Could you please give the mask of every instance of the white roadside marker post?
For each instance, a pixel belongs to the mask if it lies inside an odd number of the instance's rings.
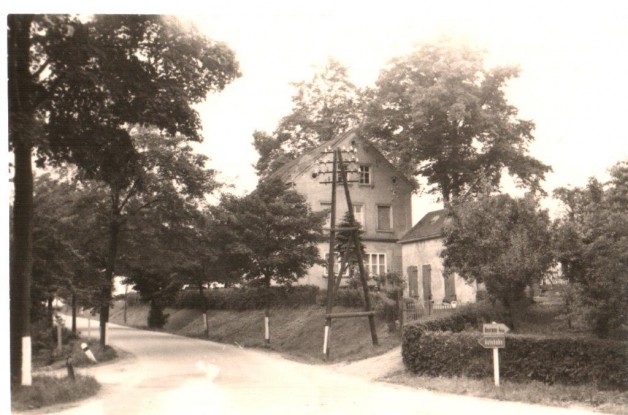
[[[324,336],[323,353],[327,358],[328,356],[328,341],[329,337],[330,327],[327,323],[324,328]]]
[[[91,362],[96,363],[97,363],[97,361],[91,350],[90,350],[88,345],[86,343],[82,343],[81,345],[81,349],[82,349],[86,356]]]
[[[270,333],[269,312],[267,308],[265,311],[264,323],[265,337],[265,342],[267,347],[271,346],[270,345]]]
[[[21,374],[21,384],[24,386],[32,386],[32,362],[31,364],[32,349],[31,336],[22,336],[22,351]]]

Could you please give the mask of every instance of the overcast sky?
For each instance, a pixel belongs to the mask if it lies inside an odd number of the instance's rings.
[[[184,1],[150,2],[150,6],[109,3],[106,9],[95,9],[93,4],[56,2],[40,7],[35,3],[22,11],[121,12],[152,12],[176,14],[193,23],[211,38],[225,42],[236,52],[243,76],[228,86],[222,94],[211,96],[198,109],[202,116],[205,141],[199,149],[211,157],[213,167],[221,171],[223,179],[235,185],[238,192],[252,191],[256,183],[253,165],[258,157],[252,145],[253,130],[272,131],[281,117],[289,113],[294,89],[289,83],[310,79],[315,70],[332,57],[348,67],[351,78],[357,86],[372,86],[380,71],[392,57],[408,54],[416,43],[445,35],[461,38],[487,51],[487,65],[511,64],[520,66],[520,76],[508,84],[507,97],[520,111],[520,116],[536,122],[536,141],[530,148],[531,154],[555,169],[547,178],[544,187],[548,192],[560,186],[585,184],[589,176],[604,178],[608,168],[621,159],[628,159],[628,138],[625,128],[628,91],[628,8],[622,2],[446,1],[365,1],[298,1],[236,1],[206,2],[201,6]],[[415,204],[414,220],[431,208],[426,197],[418,197]]]

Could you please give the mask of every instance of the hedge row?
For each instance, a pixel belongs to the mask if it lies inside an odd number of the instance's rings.
[[[241,310],[263,309],[267,307],[297,307],[303,305],[312,305],[316,304],[319,289],[315,286],[303,285],[290,287],[280,286],[275,287],[235,288],[205,290],[204,294],[209,309],[218,310]],[[179,293],[172,307],[179,308],[204,309],[203,299],[198,291],[188,290]]]
[[[550,384],[557,383],[570,385],[595,384],[601,389],[628,390],[628,353],[625,343],[617,341],[605,341],[593,339],[547,338],[536,338],[525,336],[506,336],[506,348],[500,351],[500,377],[515,382],[534,380]],[[479,345],[480,333],[428,332],[423,333],[410,345],[404,334],[403,360],[406,366],[414,373],[432,376],[466,376],[476,378],[492,378],[492,351]]]
[[[510,315],[504,308],[498,307],[490,307],[482,303],[463,305],[446,315],[436,314],[426,319],[414,324],[422,331],[442,331],[459,332],[467,330],[481,330],[484,323],[497,322],[503,323],[512,328],[512,321]]]
[[[500,352],[500,372],[502,378],[517,382],[535,380],[547,383],[576,384],[595,383],[602,389],[628,389],[628,349],[625,342],[580,338],[551,338],[534,336],[508,335],[506,339],[506,348]],[[449,316],[435,318],[409,325],[404,328],[402,343],[402,355],[405,366],[414,373],[432,376],[466,376],[476,378],[492,377],[492,352],[479,345],[481,326],[484,322],[497,321],[510,325],[506,312],[476,305],[459,309]]]
[[[326,290],[320,290],[315,286],[303,285],[290,287],[278,286],[274,287],[238,288],[205,290],[204,295],[207,300],[207,308],[215,310],[241,310],[262,309],[268,307],[295,307],[319,304],[323,307],[326,303]],[[399,319],[399,313],[395,301],[391,299],[384,293],[371,293],[371,303],[377,314],[392,324]],[[360,308],[364,306],[362,289],[343,289],[338,290],[333,306],[353,308]],[[187,290],[179,293],[171,306],[180,309],[186,308],[202,310],[204,308],[203,299],[197,290]]]

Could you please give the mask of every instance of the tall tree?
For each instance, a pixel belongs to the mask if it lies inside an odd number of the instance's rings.
[[[264,178],[289,160],[297,157],[304,152],[326,141],[330,140],[351,129],[357,127],[361,119],[361,92],[349,79],[346,68],[335,60],[329,59],[327,63],[310,81],[293,83],[297,93],[292,97],[293,107],[292,112],[283,118],[272,134],[257,131],[253,134],[255,147],[260,155],[256,168],[259,176]]]
[[[551,242],[550,223],[547,212],[539,210],[538,203],[531,195],[518,199],[507,195],[483,196],[476,200],[453,206],[450,210],[451,222],[445,229],[445,248],[441,255],[444,259],[444,264],[449,273],[456,272],[466,280],[485,284],[488,294],[493,298],[500,301],[507,307],[513,307],[524,298],[525,288],[540,281],[549,270],[553,262],[553,256],[549,247]]]
[[[101,208],[105,201],[102,189],[84,186],[72,180],[53,179],[50,174],[42,174],[35,179],[34,198],[33,245],[33,276],[31,301],[34,319],[38,318],[37,311],[43,302],[51,303],[53,297],[61,297],[76,306],[80,300],[81,305],[90,305],[94,287],[97,287],[101,276],[102,261],[98,259],[105,233],[102,226],[103,213]],[[47,313],[46,318],[51,322],[51,316]]]
[[[253,192],[241,198],[225,195],[221,203],[222,216],[228,218],[224,222],[229,224],[229,229],[238,239],[231,245],[235,256],[247,259],[240,267],[245,279],[259,283],[265,286],[270,286],[272,281],[281,284],[291,284],[306,274],[307,270],[313,265],[320,262],[317,245],[322,235],[322,228],[325,218],[325,212],[312,212],[304,198],[279,179],[271,179],[261,182]]]
[[[410,55],[392,60],[389,68],[382,71],[374,89],[368,93],[370,97],[363,130],[366,135],[376,142],[389,159],[410,177],[422,177],[426,180],[431,192],[439,193],[446,205],[470,188],[480,177],[488,180],[497,188],[504,168],[524,185],[535,187],[550,168],[527,154],[527,146],[533,139],[534,122],[517,118],[517,109],[507,101],[503,89],[509,79],[517,76],[518,70],[513,67],[484,68],[483,53],[470,47],[456,44],[448,40],[421,44]]]
[[[83,177],[99,179],[107,183],[109,198],[108,244],[104,279],[101,294],[100,314],[101,344],[106,344],[106,329],[111,299],[111,283],[116,267],[121,235],[128,217],[140,214],[146,210],[154,216],[159,213],[159,223],[166,227],[173,226],[191,209],[195,209],[204,203],[204,197],[216,188],[217,183],[214,179],[215,172],[204,168],[207,157],[195,154],[183,135],[172,137],[153,129],[136,128],[132,130],[131,137],[135,155],[133,164],[126,169],[121,169],[118,174],[112,174],[103,180],[99,175],[91,176],[87,174]],[[135,232],[141,231],[136,227]]]
[[[611,170],[611,181],[605,185],[592,177],[585,188],[568,189],[564,188],[555,190],[555,195],[567,206],[567,214],[555,222],[554,248],[564,276],[577,288],[580,312],[590,324],[596,334],[601,337],[607,337],[614,331],[627,323],[628,297],[628,207],[628,163],[622,162],[615,165]]]
[[[105,177],[117,175],[121,166],[131,166],[135,156],[127,126],[135,124],[153,125],[171,135],[181,134],[189,139],[200,140],[198,115],[192,107],[212,91],[219,91],[239,74],[233,52],[224,45],[206,39],[193,28],[182,26],[177,20],[154,15],[98,15],[87,21],[64,15],[9,15],[8,22],[9,145],[15,156],[15,192],[10,294],[11,298],[11,372],[13,381],[30,384],[30,311],[29,306],[32,259],[32,199],[33,195],[32,150],[37,149],[39,163],[68,161],[79,165],[85,173]],[[22,379],[22,366],[26,375]]]

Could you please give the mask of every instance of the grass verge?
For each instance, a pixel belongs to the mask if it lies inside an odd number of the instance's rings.
[[[13,411],[21,411],[39,408],[52,405],[77,401],[92,396],[98,392],[100,385],[93,377],[89,376],[77,375],[75,381],[65,377],[41,376],[37,376],[33,378],[33,382],[31,386],[17,386],[12,388],[11,395],[11,406]]]
[[[118,357],[117,351],[109,346],[102,347],[97,340],[89,340],[82,338],[68,340],[63,346],[61,353],[56,348],[50,349],[49,348],[40,350],[33,356],[33,365],[35,369],[47,368],[53,370],[65,367],[67,357],[71,357],[73,366],[76,367],[91,366],[93,364],[86,356],[81,347],[81,343],[87,343],[90,349],[99,363],[110,361]]]
[[[570,386],[554,384],[550,385],[535,381],[528,382],[523,384],[504,381],[500,382],[500,387],[495,387],[492,380],[480,380],[463,377],[453,378],[420,376],[407,372],[399,372],[380,379],[386,382],[392,383],[439,392],[509,401],[513,401],[550,406],[581,408],[612,414],[624,415],[628,414],[628,393],[616,391],[601,391],[592,385]]]

